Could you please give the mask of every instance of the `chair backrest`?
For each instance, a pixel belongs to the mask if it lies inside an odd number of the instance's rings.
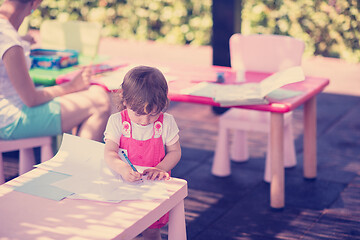
[[[101,35],[101,30],[102,28],[100,24],[96,22],[74,21],[62,22],[55,20],[45,20],[40,27],[40,34],[41,44],[42,48],[51,49],[71,49],[79,51],[82,55],[90,57],[94,57],[97,55],[99,43]]]
[[[260,34],[248,35],[242,35],[238,33],[232,35],[229,42],[230,46],[231,66],[235,69],[250,71],[275,72],[294,66],[300,66],[305,46],[304,42],[289,36],[273,35]]]

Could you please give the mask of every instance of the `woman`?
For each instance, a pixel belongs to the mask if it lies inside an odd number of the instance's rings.
[[[0,139],[15,139],[40,136],[50,136],[60,134],[69,131],[76,126],[79,126],[77,134],[81,137],[99,141],[102,141],[103,134],[110,112],[110,103],[107,92],[102,87],[90,85],[91,70],[88,68],[84,70],[71,81],[64,84],[42,88],[36,88],[29,74],[30,60],[28,56],[29,52],[17,31],[26,16],[30,15],[40,4],[42,0],[5,0],[0,7],[0,130]]]

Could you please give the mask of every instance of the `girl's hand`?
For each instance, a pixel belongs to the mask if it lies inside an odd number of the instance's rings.
[[[170,179],[170,175],[166,171],[156,168],[148,168],[143,171],[143,175],[147,175],[147,179],[150,180],[168,180]]]
[[[119,172],[123,179],[124,180],[130,182],[134,182],[140,180],[141,180],[142,176],[139,172],[134,172],[130,166],[126,166],[121,169],[121,172]]]

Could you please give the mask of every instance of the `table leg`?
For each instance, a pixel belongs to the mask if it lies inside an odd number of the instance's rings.
[[[186,240],[186,232],[185,217],[184,204],[184,200],[183,200],[177,204],[174,208],[170,210],[169,216],[168,231],[168,239],[171,240]]]
[[[316,115],[317,115],[316,110],[316,95],[310,99],[304,104],[304,156],[303,171],[304,177],[308,179],[312,179],[316,178],[317,172],[317,158],[316,154],[317,150],[316,134],[317,130]]]
[[[283,208],[285,204],[284,203],[285,196],[284,185],[285,187],[284,178],[284,172],[285,174],[284,165],[284,154],[283,148],[284,148],[283,144],[284,132],[284,114],[280,113],[274,113],[274,111],[271,115],[270,139],[271,139],[270,143],[271,149],[271,175],[270,198],[270,203],[271,207],[276,209]]]
[[[33,148],[24,148],[19,150],[19,175],[21,175],[33,169],[33,167],[35,163],[35,158],[33,150]]]
[[[229,135],[227,127],[222,126],[220,125],[218,138],[215,153],[211,170],[212,174],[216,176],[221,177],[229,176],[231,173],[231,166],[229,152]]]

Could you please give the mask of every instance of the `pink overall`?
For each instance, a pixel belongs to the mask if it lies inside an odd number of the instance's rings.
[[[162,131],[163,118],[163,114],[160,114],[159,118],[154,122],[153,127],[154,131],[151,139],[145,140],[136,140],[132,138],[131,123],[127,110],[125,108],[121,113],[123,127],[119,147],[127,150],[128,156],[130,161],[135,165],[150,167],[154,167],[163,160],[165,155],[165,151],[161,135]],[[169,217],[169,212],[160,218],[160,219],[150,226],[150,228],[160,228],[166,225],[168,221]]]

